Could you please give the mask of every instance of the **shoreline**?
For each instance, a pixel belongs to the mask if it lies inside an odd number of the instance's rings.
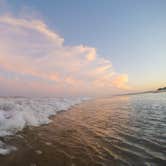
[[[144,135],[140,137],[141,134],[153,134],[152,129],[155,119],[145,122],[149,123],[144,123],[144,118],[150,119],[152,109],[148,109],[151,113],[150,115],[146,106],[145,112],[143,107],[145,102],[149,107],[149,95],[147,96],[148,104],[144,97],[142,101],[144,104],[138,103],[137,107],[132,107],[136,100],[134,102],[125,97],[105,98],[89,100],[75,105],[71,107],[66,111],[61,111],[50,117],[51,123],[35,127],[27,127],[22,131],[19,132],[14,136],[5,137],[4,142],[12,146],[17,147],[17,150],[5,156],[0,156],[0,161],[3,166],[79,166],[99,166],[106,165],[104,166],[117,165],[136,165],[136,166],[148,164],[154,164],[163,166],[166,164],[166,160],[164,154],[164,144],[166,143],[162,136],[158,140],[158,134],[155,142],[152,140],[154,136],[149,138]],[[163,118],[164,111],[153,111],[159,117]],[[143,112],[140,114],[136,109],[138,106]],[[159,109],[159,102],[156,108],[156,102],[154,108]],[[165,100],[165,98],[161,98],[160,102]],[[163,128],[159,128],[161,133],[162,133]],[[161,119],[161,125],[163,125],[163,119]],[[147,128],[142,132],[141,128]],[[155,131],[159,130],[158,128],[154,128]],[[137,119],[133,119],[137,115]],[[142,114],[145,116],[142,119]],[[157,123],[159,123],[157,116]]]

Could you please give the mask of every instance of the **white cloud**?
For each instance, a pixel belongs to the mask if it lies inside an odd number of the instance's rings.
[[[15,86],[21,84],[21,85],[17,87],[24,89],[23,84],[19,82],[24,82],[32,87],[33,85],[33,94],[35,89],[39,92],[50,93],[55,94],[69,94],[73,95],[86,94],[100,94],[105,91],[109,93],[114,89],[127,89],[128,87],[126,84],[128,80],[127,74],[119,74],[114,71],[112,67],[112,63],[107,59],[105,59],[97,54],[95,48],[87,46],[80,45],[74,46],[68,46],[64,45],[64,39],[58,34],[49,28],[43,21],[39,20],[28,19],[22,18],[17,18],[10,15],[4,15],[0,17],[0,34],[1,38],[0,43],[0,69],[6,72],[16,75],[18,79],[14,84]],[[12,87],[12,79],[10,85],[10,79],[8,78],[8,84]],[[5,82],[6,78],[3,79]]]

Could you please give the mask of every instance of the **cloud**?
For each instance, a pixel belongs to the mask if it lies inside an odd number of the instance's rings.
[[[96,50],[93,48],[87,55],[86,57],[88,61],[94,61],[96,58]]]
[[[130,89],[130,87],[126,84],[124,84],[128,82],[128,75],[127,74],[123,74],[121,75],[115,76],[115,77],[112,82],[113,84],[114,85],[118,88],[126,89]]]
[[[127,74],[122,74],[118,73],[114,70],[110,61],[98,55],[96,49],[92,47],[82,45],[70,46],[64,44],[64,39],[58,34],[49,28],[42,20],[19,18],[9,15],[2,15],[0,18],[0,34],[1,38],[0,43],[0,75],[3,80],[4,86],[6,80],[7,84],[6,91],[10,89],[19,89],[24,95],[25,89],[25,84],[27,87],[29,92],[40,94],[51,95],[71,95],[94,94],[102,94],[104,91],[110,93],[114,89],[126,89],[130,88],[127,84],[128,78]],[[18,78],[13,83],[13,77]],[[7,74],[1,74],[5,72]]]

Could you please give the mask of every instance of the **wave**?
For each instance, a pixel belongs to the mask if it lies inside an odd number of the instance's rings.
[[[81,103],[83,101],[89,99],[84,97],[79,97],[81,98],[0,98],[0,138],[7,136],[16,134],[17,132],[22,130],[27,126],[39,126],[43,124],[47,124],[52,121],[48,118],[53,115],[54,115],[59,111],[65,110],[69,109],[73,105]],[[0,141],[0,154],[4,155],[10,153],[10,151],[15,150],[15,148],[7,145],[6,146],[4,142]]]

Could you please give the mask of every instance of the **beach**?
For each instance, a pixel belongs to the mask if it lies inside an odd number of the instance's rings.
[[[48,124],[43,124],[37,127],[33,126],[26,127],[21,131],[19,131],[14,135],[2,137],[1,139],[5,144],[17,148],[9,154],[5,155],[0,155],[0,165],[5,166],[99,166],[140,165],[145,165],[162,166],[166,165],[166,137],[165,133],[166,129],[166,109],[165,94],[157,94],[147,94],[128,96],[123,96],[97,99],[86,101],[71,107],[66,111],[59,112],[54,116],[50,117],[52,121]]]

